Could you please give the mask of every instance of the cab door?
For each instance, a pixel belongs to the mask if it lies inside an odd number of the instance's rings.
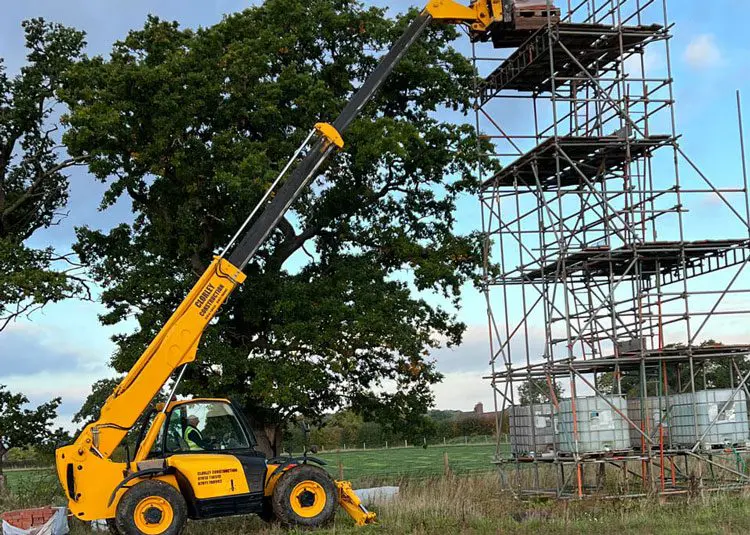
[[[175,470],[180,489],[188,503],[189,517],[194,518],[205,518],[262,512],[265,480],[267,467],[265,456],[254,450],[255,442],[251,432],[244,426],[230,403],[220,400],[196,400],[177,404],[172,409],[167,419],[164,435],[164,455],[169,466]]]

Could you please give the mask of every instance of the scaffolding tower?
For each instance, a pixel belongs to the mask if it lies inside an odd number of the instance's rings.
[[[572,413],[569,448],[553,443],[543,451],[524,452],[498,443],[497,462],[506,485],[520,494],[582,497],[588,494],[651,495],[738,488],[750,483],[746,462],[748,443],[709,443],[710,431],[734,403],[748,403],[750,341],[747,267],[750,248],[750,205],[745,172],[713,182],[682,150],[676,124],[667,0],[578,0],[561,7],[562,17],[547,15],[547,22],[512,49],[496,38],[474,43],[474,63],[482,78],[474,90],[478,146],[492,145],[491,162],[480,167],[485,266],[484,285],[488,314],[491,374],[497,415],[510,415],[511,436],[520,434],[513,428],[540,415],[556,427],[562,425],[563,401]],[[581,447],[582,420],[601,416],[596,409],[582,415],[576,406],[596,397],[613,415],[625,421],[634,440],[629,448],[588,451]],[[670,399],[677,394],[692,394],[694,444],[677,443],[669,429],[676,419]],[[706,429],[698,420],[700,392],[721,387],[731,391]],[[528,418],[512,417],[524,390]],[[634,410],[612,400],[627,396]],[[528,442],[538,443],[533,422]]]

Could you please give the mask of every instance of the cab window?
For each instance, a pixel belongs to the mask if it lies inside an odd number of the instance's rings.
[[[214,452],[226,450],[246,449],[250,448],[250,443],[231,405],[221,402],[194,402],[180,405],[174,408],[169,417],[166,428],[166,447],[167,453],[206,452]]]
[[[139,433],[134,451],[139,451],[148,432],[154,423],[157,411],[151,409],[142,419],[142,424]],[[162,426],[148,454],[148,458],[160,458],[163,454],[162,447],[164,443],[164,427]]]

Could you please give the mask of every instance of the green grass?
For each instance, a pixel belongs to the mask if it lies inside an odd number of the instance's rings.
[[[452,465],[470,472],[494,453],[492,446],[462,446],[462,447],[398,449],[384,451],[350,451],[326,455],[329,460],[341,458],[345,466],[352,465],[351,474],[363,479],[381,477],[383,473],[405,474],[403,465],[409,465],[417,477],[402,476],[399,482],[402,491],[395,501],[375,507],[380,519],[376,526],[357,529],[343,511],[339,511],[334,525],[327,529],[314,531],[315,535],[379,535],[448,533],[453,534],[491,534],[530,535],[540,533],[547,535],[701,535],[750,533],[750,494],[729,494],[688,499],[680,497],[661,505],[656,500],[588,501],[518,501],[502,490],[496,473],[477,473],[468,476],[436,477],[427,478],[426,472],[442,473],[442,453],[447,450]],[[0,496],[0,512],[20,507],[64,503],[53,471],[8,472],[11,495]],[[275,526],[270,527],[253,516],[190,523],[184,535],[278,535],[303,532],[286,532]],[[71,535],[93,535],[88,527],[80,523],[71,524]]]
[[[51,468],[47,468],[43,469],[27,469],[6,471],[4,472],[9,486],[12,488],[31,482],[49,479],[50,476],[54,476],[54,470]]]
[[[270,527],[254,517],[233,518],[189,523],[185,535],[273,535],[313,533],[317,535],[403,535],[462,534],[545,535],[705,535],[750,533],[750,498],[739,495],[724,495],[691,501],[681,499],[662,505],[655,501],[637,500],[617,502],[520,502],[500,492],[496,475],[484,474],[470,477],[456,477],[402,482],[401,494],[396,501],[376,508],[379,518],[377,525],[359,528],[340,510],[332,527],[313,531],[285,531],[277,526]],[[89,531],[80,525],[72,530],[73,535],[89,535]]]
[[[11,495],[0,495],[0,512],[18,508],[31,507],[41,505],[63,505],[65,501],[54,470],[50,469],[42,469],[10,471],[5,472],[7,484]]]
[[[356,450],[333,452],[324,452],[317,456],[328,462],[327,468],[334,477],[339,477],[339,463],[343,464],[343,477],[355,483],[378,482],[384,483],[391,482],[395,483],[404,478],[415,479],[444,475],[444,456],[447,452],[451,473],[463,475],[484,472],[492,472],[494,468],[491,462],[495,452],[495,445],[449,445],[445,446],[414,447],[373,450]]]
[[[326,468],[337,478],[339,473],[339,462],[343,464],[344,478],[355,483],[377,482],[384,483],[391,482],[396,483],[405,478],[410,479],[429,478],[444,475],[444,454],[448,453],[448,460],[451,472],[457,475],[493,472],[495,469],[491,462],[495,452],[495,445],[469,445],[430,446],[426,448],[418,447],[364,450],[354,450],[335,452],[324,452],[317,455],[328,463]],[[51,468],[37,470],[15,470],[6,472],[9,488],[14,489],[21,487],[23,491],[36,486],[50,486],[50,481],[56,486],[55,474]]]

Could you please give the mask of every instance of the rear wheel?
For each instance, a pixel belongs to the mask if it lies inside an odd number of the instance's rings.
[[[107,526],[111,535],[122,535],[122,534],[117,528],[115,519],[108,519],[106,520]]]
[[[115,526],[118,532],[123,535],[178,535],[182,530],[185,524],[187,515],[187,507],[184,499],[178,491],[166,483],[155,480],[148,480],[137,484],[127,491],[118,504],[115,521]]]
[[[326,471],[316,466],[306,465],[300,465],[289,470],[282,475],[275,487],[272,502],[274,513],[281,523],[287,526],[320,527],[330,522],[335,514],[337,495],[335,484],[332,479]]]
[[[273,510],[272,499],[269,497],[264,497],[263,502],[262,510],[258,515],[263,522],[270,523],[274,523],[277,519],[275,514]]]

